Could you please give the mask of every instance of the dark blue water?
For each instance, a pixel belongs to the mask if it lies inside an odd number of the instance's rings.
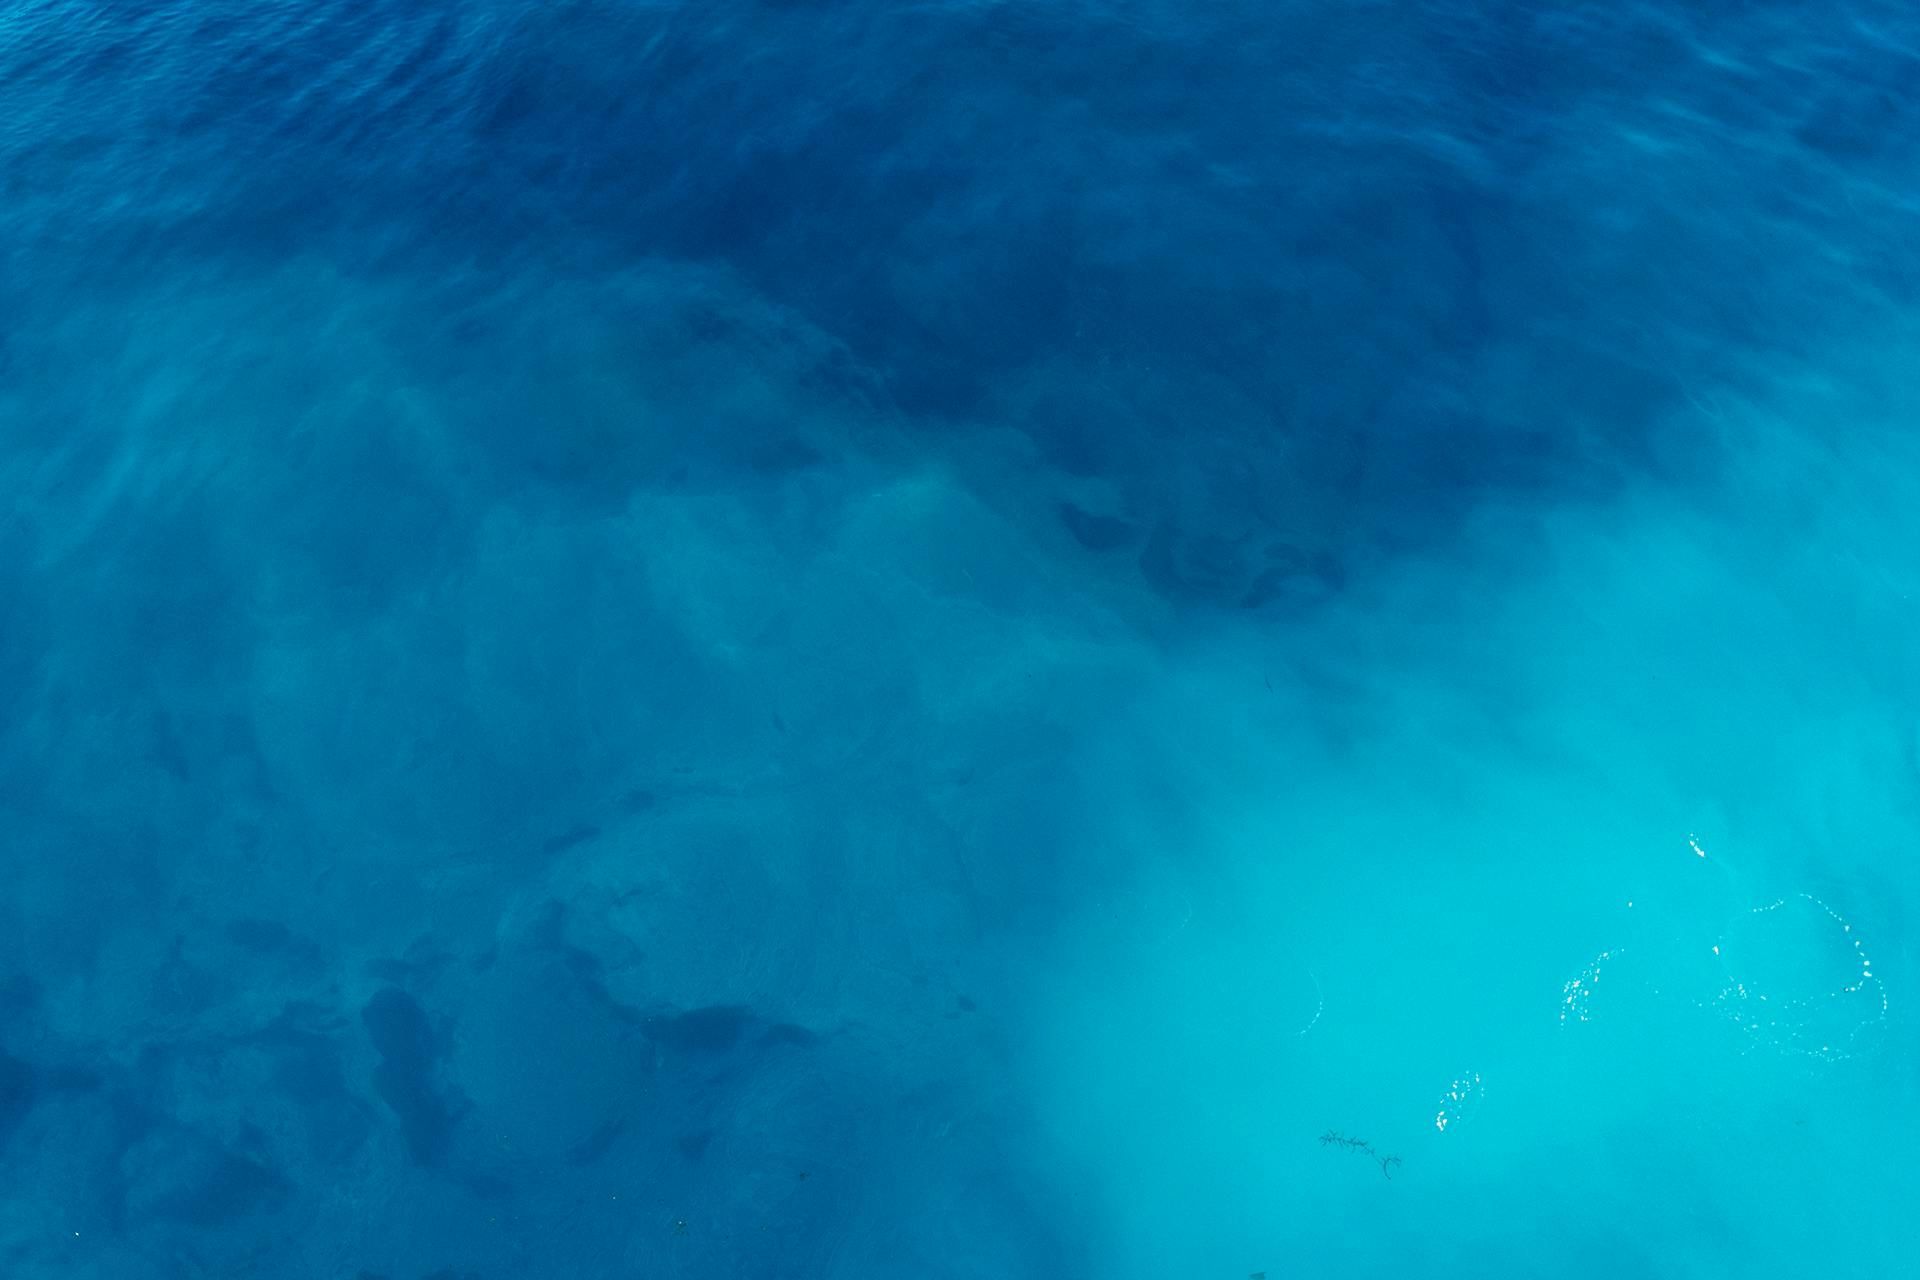
[[[3,0],[0,28],[0,1273],[10,1280],[677,1278],[1883,1277],[1910,1266],[1920,1124],[1920,862],[1920,19],[1908,4],[929,2]]]

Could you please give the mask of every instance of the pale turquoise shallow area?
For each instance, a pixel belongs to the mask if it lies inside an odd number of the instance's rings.
[[[0,8],[0,1276],[10,1280],[761,1278],[850,1280],[1893,1277],[1910,1268],[1920,1126],[1920,644],[1920,235],[1920,27],[1902,5],[937,3],[14,2]]]

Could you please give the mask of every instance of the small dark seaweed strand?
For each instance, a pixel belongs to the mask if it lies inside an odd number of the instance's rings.
[[[1372,1154],[1371,1144],[1364,1140],[1345,1136],[1335,1131],[1330,1131],[1320,1136],[1320,1141],[1323,1145],[1332,1144],[1348,1149],[1362,1151]]]
[[[1330,1130],[1319,1137],[1322,1145],[1337,1145],[1345,1149],[1364,1153],[1380,1164],[1384,1177],[1391,1181],[1393,1168],[1403,1163],[1399,1156],[1381,1156],[1368,1141],[1343,1135],[1336,1131]]]

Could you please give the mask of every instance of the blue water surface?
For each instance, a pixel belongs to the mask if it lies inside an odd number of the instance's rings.
[[[1920,1137],[1920,249],[1920,12],[1904,1],[1384,0],[0,0],[0,1274],[9,1280],[722,1278],[748,1280],[1239,1280],[1243,1277],[1893,1277],[1911,1273]]]

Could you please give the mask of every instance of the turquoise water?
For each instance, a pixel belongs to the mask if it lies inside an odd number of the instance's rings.
[[[928,3],[8,2],[0,23],[0,1276],[76,1278],[935,1277],[1895,1277],[1911,1267],[1920,1099],[1913,1001],[1920,899],[1920,384],[1915,381],[1920,26],[1904,5]]]

